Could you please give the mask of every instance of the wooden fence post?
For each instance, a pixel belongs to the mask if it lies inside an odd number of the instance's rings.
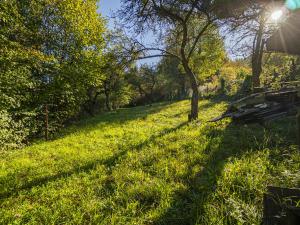
[[[49,117],[48,104],[46,104],[45,107],[45,140],[48,141],[49,137]]]

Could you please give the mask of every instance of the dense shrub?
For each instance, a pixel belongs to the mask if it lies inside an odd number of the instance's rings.
[[[99,84],[99,77],[103,76],[100,70],[103,59],[102,54],[104,43],[105,21],[97,14],[97,0],[79,1],[35,0],[31,1],[27,0],[23,1],[12,0],[0,2],[0,81],[1,143],[5,148],[18,146],[25,141],[42,133],[44,124],[44,108],[47,103],[49,107],[49,123],[50,131],[56,131],[64,122],[80,113],[82,106],[87,100],[87,88]]]
[[[0,151],[23,146],[25,140],[29,133],[28,130],[21,121],[16,122],[9,114],[7,111],[1,110],[0,113]]]

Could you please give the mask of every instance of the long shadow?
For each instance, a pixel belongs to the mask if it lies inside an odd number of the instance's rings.
[[[30,190],[34,187],[46,185],[51,182],[55,181],[59,179],[65,178],[81,173],[88,173],[96,168],[97,165],[103,165],[107,168],[111,168],[109,171],[112,171],[113,167],[121,161],[128,151],[138,151],[160,138],[166,135],[176,131],[185,126],[188,123],[186,122],[180,124],[175,127],[165,129],[155,135],[150,136],[148,139],[136,145],[129,145],[125,148],[120,148],[117,153],[107,159],[100,160],[96,160],[88,163],[86,165],[77,167],[71,170],[59,173],[55,175],[49,176],[44,177],[36,179],[25,184],[20,187],[13,187],[8,191],[0,194],[0,199],[8,198],[12,196],[16,196],[22,191]]]
[[[230,100],[229,98],[225,98],[217,96],[216,96],[212,98],[207,103],[203,104],[200,105],[200,111],[201,113],[201,109],[209,109],[223,102],[224,102],[228,103]]]
[[[139,119],[146,119],[150,115],[158,113],[163,110],[168,106],[170,106],[177,102],[162,102],[151,105],[145,106],[140,106],[132,108],[122,108],[115,111],[109,112],[100,113],[92,117],[85,118],[71,124],[65,129],[62,130],[56,134],[52,135],[51,141],[63,138],[77,132],[79,130],[83,130],[87,132],[94,130],[99,128],[99,124],[108,124],[112,125],[113,124],[117,125]]]
[[[182,179],[188,188],[174,194],[173,201],[171,205],[164,214],[155,220],[153,224],[160,225],[183,225],[206,224],[198,221],[205,212],[205,204],[214,193],[216,189],[216,185],[221,174],[229,158],[240,158],[246,153],[259,151],[264,148],[269,148],[281,145],[282,144],[295,144],[296,140],[295,135],[291,135],[294,129],[292,126],[289,130],[282,131],[280,123],[286,123],[287,119],[273,125],[273,130],[264,130],[258,125],[252,125],[249,127],[241,127],[231,124],[224,130],[211,130],[205,135],[211,140],[204,152],[208,158],[204,164],[200,162],[194,163],[189,165],[189,171]],[[193,168],[198,165],[203,167],[202,171],[196,175],[192,175]],[[271,137],[266,146],[262,146],[265,135],[270,135]],[[221,138],[217,147],[214,142],[216,141],[215,137]],[[280,141],[278,141],[278,136],[287,137]],[[248,138],[247,142],[244,141]]]

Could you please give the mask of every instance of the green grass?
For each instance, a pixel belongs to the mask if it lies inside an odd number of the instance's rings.
[[[123,109],[113,113],[103,114],[91,119],[86,120],[65,130],[61,136],[54,141],[37,143],[24,149],[0,153],[0,224],[137,224],[166,224],[170,225],[199,224],[260,224],[262,217],[262,197],[268,184],[288,187],[299,187],[300,154],[296,147],[295,122],[292,118],[270,124],[270,129],[266,130],[257,125],[245,126],[232,125],[228,119],[217,123],[207,123],[206,121],[222,113],[226,107],[225,102],[202,101],[200,105],[200,122],[187,124],[188,100],[174,103],[164,103],[130,109]]]

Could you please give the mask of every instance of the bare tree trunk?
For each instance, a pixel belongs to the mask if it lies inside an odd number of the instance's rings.
[[[183,65],[184,69],[187,74],[189,78],[191,87],[193,92],[192,94],[191,105],[191,112],[188,118],[189,118],[189,121],[193,121],[198,119],[198,115],[199,111],[198,107],[199,105],[199,96],[198,81],[196,77],[189,67],[187,63],[183,63]]]
[[[199,93],[198,86],[195,90],[193,87],[193,92],[191,102],[191,113],[189,119],[189,121],[197,120],[198,118],[198,113],[199,109],[198,111],[199,99]]]
[[[263,18],[260,22],[259,29],[257,33],[256,40],[256,42],[254,46],[252,58],[252,87],[253,89],[259,87],[260,87],[260,76],[262,72],[262,63],[264,43],[263,37],[265,22],[264,24]]]
[[[186,54],[185,50],[188,40],[188,31],[187,26],[185,23],[183,26],[183,40],[182,40],[180,52],[181,54],[182,63],[184,70],[185,71],[189,78],[190,84],[193,92],[191,102],[191,112],[188,117],[188,118],[190,122],[198,119],[198,114],[199,108],[198,110],[199,101],[199,97],[198,80],[194,73],[193,74],[192,70],[189,65],[189,58]]]
[[[199,95],[198,82],[197,78],[192,71],[186,61],[183,61],[183,65],[184,69],[187,74],[189,78],[191,87],[193,92],[192,94],[191,105],[191,112],[189,116],[189,121],[197,120],[198,119],[199,107],[198,109],[199,103]]]

